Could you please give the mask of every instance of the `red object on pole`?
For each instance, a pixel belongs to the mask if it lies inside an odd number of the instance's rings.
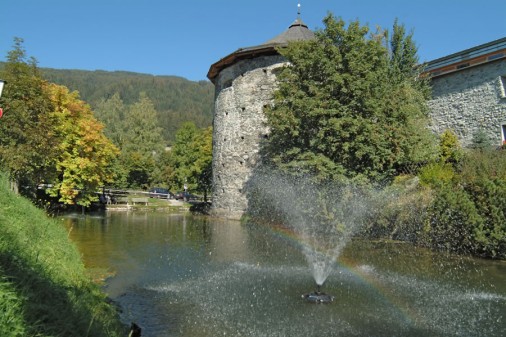
[[[0,108],[0,119],[3,115],[3,110],[4,109]]]

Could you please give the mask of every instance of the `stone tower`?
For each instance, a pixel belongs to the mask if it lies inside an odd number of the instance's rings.
[[[239,49],[218,61],[211,66],[207,76],[215,84],[215,110],[213,122],[213,185],[212,196],[213,200],[212,213],[218,216],[236,219],[240,218],[248,206],[246,196],[245,186],[253,171],[260,163],[259,153],[261,140],[267,137],[269,130],[265,123],[264,107],[272,103],[272,94],[276,87],[276,73],[287,61],[277,52],[277,48],[285,46],[291,41],[314,39],[314,34],[302,21],[299,14],[298,18],[292,23],[286,31],[261,45]]]

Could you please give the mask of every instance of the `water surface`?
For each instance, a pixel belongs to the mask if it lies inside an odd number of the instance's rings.
[[[314,280],[296,238],[267,227],[224,220],[162,213],[110,212],[92,216],[68,215],[62,219],[82,253],[85,263],[90,270],[108,271],[111,277],[106,280],[105,292],[122,307],[121,319],[126,323],[135,322],[143,328],[143,336],[255,336],[506,336],[506,263],[435,253],[406,244],[354,240],[347,245],[324,285],[324,291],[337,297],[332,304],[317,305],[304,302],[300,295],[314,290]]]

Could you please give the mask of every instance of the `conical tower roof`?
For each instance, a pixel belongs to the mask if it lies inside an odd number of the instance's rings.
[[[278,54],[276,48],[287,45],[290,41],[309,40],[314,39],[315,35],[301,19],[300,20],[300,15],[284,32],[269,40],[263,44],[251,47],[240,48],[212,65],[211,66],[208,72],[207,77],[213,82],[217,75],[224,69],[232,65],[241,60],[253,58],[266,55],[273,55]]]
[[[309,40],[314,39],[315,35],[312,31],[308,29],[308,27],[299,17],[290,25],[288,29],[279,35],[268,41],[264,44],[285,44],[291,41],[304,40]]]

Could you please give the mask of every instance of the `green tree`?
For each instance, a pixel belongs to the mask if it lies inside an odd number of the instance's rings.
[[[196,190],[197,182],[193,173],[193,165],[197,158],[198,148],[195,147],[196,140],[198,136],[199,131],[193,122],[187,122],[182,125],[176,133],[175,140],[171,152],[171,164],[174,168],[171,184],[174,188],[181,190],[186,183],[189,189],[190,190]]]
[[[188,122],[183,124],[176,134],[174,145],[172,148],[170,161],[173,168],[173,173],[171,179],[172,188],[181,189],[185,183],[191,191],[195,191],[203,193],[206,198],[211,186],[212,139],[212,129],[209,127],[205,129],[198,129],[193,122]]]
[[[457,186],[450,184],[443,184],[438,190],[437,194],[431,206],[428,226],[426,227],[425,231],[429,236],[430,243],[432,247],[443,250],[452,251],[459,253],[473,253],[476,249],[475,230],[483,226],[483,220],[470,197],[468,193]]]
[[[285,170],[314,175],[319,180],[348,178],[378,183],[390,180],[401,170],[414,162],[423,162],[434,154],[433,138],[425,127],[427,120],[426,93],[425,82],[416,82],[414,70],[416,49],[410,37],[406,38],[401,25],[394,26],[391,53],[385,46],[385,34],[369,36],[369,28],[360,26],[358,21],[351,22],[347,27],[342,19],[338,20],[330,14],[324,19],[325,29],[316,33],[316,39],[311,41],[296,41],[278,51],[290,62],[279,75],[279,88],[275,93],[273,107],[267,109],[266,114],[272,131],[265,149],[265,157],[274,165]]]
[[[121,162],[124,166],[127,172],[127,182],[129,187],[143,188],[147,188],[152,182],[158,159],[165,150],[165,142],[161,134],[161,129],[159,126],[158,115],[151,101],[146,94],[141,93],[138,102],[130,106],[126,114],[123,126],[124,139],[122,140],[121,157]]]
[[[204,197],[204,201],[207,201],[208,193],[211,191],[212,185],[212,128],[211,126],[201,130],[200,136],[197,140],[198,144],[197,145],[199,149],[198,153],[198,157],[195,164],[197,167],[196,174],[197,172],[197,191],[203,193]]]
[[[214,101],[214,85],[208,81],[202,81],[196,82],[173,76],[157,76],[121,71],[108,72],[102,71],[47,69],[42,69],[45,78],[52,82],[66,86],[72,90],[78,90],[82,99],[91,105],[92,109],[97,112],[97,118],[106,125],[106,135],[112,139],[117,144],[115,139],[110,135],[108,122],[101,114],[103,102],[113,99],[115,94],[119,94],[125,106],[129,106],[137,102],[139,98],[139,92],[146,92],[152,101],[159,116],[159,125],[162,129],[162,134],[169,144],[173,141],[178,128],[186,121],[192,121],[200,128],[206,127],[212,124]],[[108,112],[114,112],[111,108]]]
[[[47,117],[52,108],[50,100],[47,93],[44,89],[45,83],[39,72],[34,58],[28,58],[22,45],[23,40],[15,37],[13,50],[8,53],[7,60],[1,77],[9,84],[5,87],[2,99],[2,106],[5,110],[4,115],[0,122],[0,161],[3,167],[8,170],[12,181],[18,183],[22,182],[26,186],[34,186],[48,179],[52,171],[51,158],[56,144],[52,137],[51,124]]]
[[[113,95],[113,96],[107,99],[101,99],[97,104],[95,111],[95,117],[105,125],[104,133],[108,138],[112,140],[115,145],[121,148],[123,146],[124,136],[123,123],[126,108],[118,92]]]
[[[407,33],[404,25],[398,23],[398,20],[396,19],[393,26],[391,36],[389,31],[385,31],[385,38],[389,48],[389,76],[390,80],[400,83],[407,81],[413,86],[420,90],[424,94],[426,99],[430,97],[430,89],[429,78],[420,76],[423,69],[419,63],[418,52],[418,48],[415,43],[413,36],[414,35],[413,31]]]
[[[12,179],[23,183],[23,187],[31,187],[29,196],[34,198],[37,186],[42,183],[50,184],[48,191],[50,195],[59,197],[60,201],[67,204],[77,203],[86,206],[96,199],[95,192],[99,186],[112,180],[112,174],[108,167],[118,151],[102,133],[103,126],[96,121],[88,105],[79,99],[77,92],[69,93],[68,88],[48,83],[42,78],[38,70],[34,59],[27,60],[26,54],[22,46],[22,39],[15,39],[14,49],[9,53],[3,76],[9,83],[5,95],[6,116],[0,122],[0,157],[3,165],[9,172]]]

